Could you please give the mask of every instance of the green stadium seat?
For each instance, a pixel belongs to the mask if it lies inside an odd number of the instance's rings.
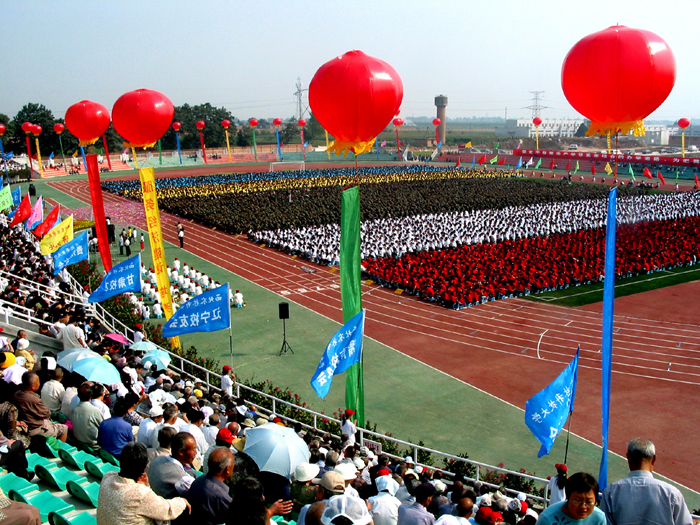
[[[110,463],[118,467],[120,466],[119,460],[113,455],[107,451],[103,449],[99,448],[98,453],[99,457],[106,463]]]
[[[27,456],[28,466],[27,470],[31,472],[35,472],[35,467],[38,465],[44,466],[48,469],[55,467],[55,463],[52,462],[48,459],[36,453],[32,453]]]
[[[109,471],[117,471],[120,469],[113,465],[107,463],[103,463],[97,459],[92,461],[85,461],[84,466],[85,470],[90,474],[100,479]]]
[[[59,450],[59,456],[62,461],[66,464],[81,470],[85,469],[84,465],[86,461],[99,461],[95,456],[86,452],[75,449],[71,452],[61,449],[63,450]]]
[[[85,479],[84,476],[71,471],[64,467],[53,469],[48,469],[41,465],[37,465],[35,470],[36,475],[43,481],[62,490],[66,490],[67,481],[81,481]]]
[[[86,512],[79,513],[73,516],[69,519],[60,514],[53,512],[49,514],[49,523],[52,525],[96,525],[96,517]]]
[[[75,497],[91,505],[96,508],[98,503],[98,497],[100,484],[95,482],[89,483],[83,483],[81,484],[72,480],[68,480],[66,487],[68,492]]]
[[[40,512],[42,523],[47,522],[49,513],[54,512],[61,514],[65,514],[76,509],[73,505],[67,503],[59,497],[55,496],[48,491],[43,491],[25,497],[12,489],[7,496],[14,501],[22,502],[37,507]]]
[[[60,451],[65,450],[70,453],[77,451],[76,447],[70,445],[59,441],[60,445],[60,449],[55,449],[49,446],[48,442],[45,443],[44,450],[40,454],[45,457],[50,458],[56,458],[60,457]]]
[[[30,482],[23,478],[12,473],[8,473],[0,476],[0,488],[6,495],[11,489],[23,495],[39,489],[38,485]]]

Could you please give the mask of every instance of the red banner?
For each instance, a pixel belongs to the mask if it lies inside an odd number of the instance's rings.
[[[86,157],[89,184],[94,217],[99,249],[105,271],[109,272],[112,266],[110,246],[108,240],[108,235],[100,179],[97,155],[93,154]]]
[[[700,167],[700,158],[688,158],[663,156],[632,154],[613,154],[589,152],[567,151],[544,150],[516,149],[512,151],[514,156],[549,158],[558,158],[606,163],[615,161],[629,163],[642,163],[668,165],[696,167]]]

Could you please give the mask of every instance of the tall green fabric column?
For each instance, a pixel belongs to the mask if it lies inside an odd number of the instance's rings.
[[[343,320],[345,324],[362,310],[361,295],[361,261],[360,238],[360,210],[359,187],[355,186],[342,192],[341,211],[340,268],[340,278],[341,296],[343,311]],[[364,349],[362,359],[346,371],[346,392],[345,397],[346,407],[352,409],[356,412],[358,424],[364,427],[364,396],[363,371]]]

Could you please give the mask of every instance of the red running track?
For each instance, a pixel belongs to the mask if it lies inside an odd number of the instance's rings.
[[[372,285],[363,285],[363,305],[367,310],[366,335],[523,409],[526,400],[556,377],[574,355],[578,344],[582,348],[573,432],[598,444],[601,440],[600,405],[600,351],[601,313],[593,307],[575,309],[519,299],[501,300],[456,312]],[[643,435],[655,441],[659,452],[657,471],[695,490],[700,490],[695,466],[700,465],[700,448],[696,446],[697,421],[700,411],[697,401],[700,390],[700,325],[676,321],[681,312],[691,311],[694,294],[674,294],[674,287],[632,296],[616,303],[610,436],[610,450],[624,456],[628,439]],[[338,322],[342,322],[338,273],[319,265],[315,274],[305,273],[300,267],[316,265],[248,241],[244,236],[236,236],[189,223],[186,250]],[[49,182],[58,189],[88,203],[90,199],[87,181]],[[176,216],[161,211],[164,239],[176,245]],[[104,202],[125,202],[121,197],[105,192]],[[637,309],[657,314],[645,319],[635,317]],[[146,228],[143,219],[137,227]]]

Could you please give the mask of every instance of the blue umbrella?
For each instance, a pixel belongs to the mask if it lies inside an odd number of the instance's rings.
[[[113,365],[102,358],[88,358],[74,362],[72,371],[82,376],[87,380],[110,385],[121,382],[121,379],[118,370]]]
[[[74,349],[71,349],[60,352],[57,357],[57,362],[59,366],[72,371],[74,363],[78,361],[90,358],[101,358],[100,354],[89,349],[83,348],[78,348]]]
[[[136,343],[131,344],[129,348],[136,351],[140,351],[149,352],[157,350],[158,347],[153,343],[149,341],[143,340]]]
[[[159,370],[167,368],[171,362],[171,356],[166,352],[162,350],[154,350],[149,352],[142,357],[142,363],[146,366],[150,366],[155,364]]]

